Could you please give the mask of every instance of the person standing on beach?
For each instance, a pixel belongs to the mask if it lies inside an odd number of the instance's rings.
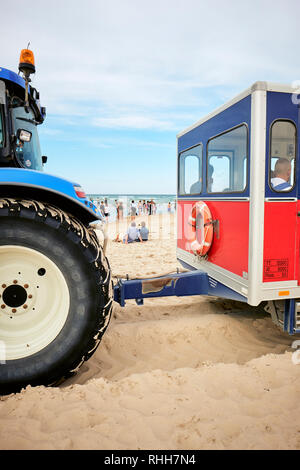
[[[107,199],[105,199],[104,204],[104,215],[107,222],[108,220],[109,214],[109,210],[108,203]]]
[[[157,208],[157,206],[155,202],[153,200],[152,202],[153,210],[153,214],[156,214]]]
[[[124,219],[123,218],[123,216],[124,210],[123,203],[121,200],[118,205],[119,215],[120,220]]]
[[[119,220],[119,205],[118,200],[113,201],[115,202],[116,212],[116,220]]]
[[[154,203],[152,198],[151,201],[149,203],[149,215],[152,215],[153,213],[153,205]]]
[[[142,215],[142,211],[143,207],[142,202],[143,201],[139,200],[138,205],[138,214],[139,216]]]
[[[131,205],[130,210],[130,214],[132,222],[135,218],[137,214],[137,209],[135,205],[134,201],[133,199]]]
[[[99,209],[100,208],[101,215],[104,217],[105,217],[105,210],[104,201],[101,201],[100,205]]]

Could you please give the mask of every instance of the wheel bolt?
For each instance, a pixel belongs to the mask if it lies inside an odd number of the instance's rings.
[[[13,283],[16,284],[19,282],[16,280],[14,280]]]
[[[4,303],[3,305],[2,303],[1,308],[4,309],[5,307]]]
[[[2,288],[6,288],[6,284],[2,284]]]
[[[28,289],[27,288],[30,286],[28,284],[24,284],[24,288]]]
[[[18,311],[16,309],[12,309],[12,313],[16,313]]]
[[[24,309],[27,309],[28,306],[25,304],[23,306]]]
[[[28,298],[30,298],[31,300],[32,296],[31,293],[30,295],[29,293]]]

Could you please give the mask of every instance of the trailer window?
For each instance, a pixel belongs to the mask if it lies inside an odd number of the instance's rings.
[[[245,190],[247,184],[248,134],[247,125],[242,125],[213,138],[208,142],[207,149],[207,191],[212,193],[225,192],[241,192]]]
[[[296,125],[290,121],[284,120],[277,120],[271,125],[270,140],[270,173],[269,175],[270,185],[273,190],[278,192],[289,191],[293,188],[295,180],[296,137]]]
[[[179,194],[183,195],[194,194],[200,194],[202,191],[202,143],[192,148],[181,153],[179,157]]]

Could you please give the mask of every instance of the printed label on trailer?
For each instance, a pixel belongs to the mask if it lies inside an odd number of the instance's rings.
[[[264,260],[264,278],[267,279],[283,279],[288,277],[288,273],[289,261],[286,257],[286,259],[270,259]]]

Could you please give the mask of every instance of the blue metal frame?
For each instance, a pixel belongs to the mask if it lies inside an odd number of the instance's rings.
[[[291,335],[295,334],[296,333],[300,333],[300,330],[295,328],[296,327],[295,322],[295,299],[287,299],[285,300],[284,321],[283,330]]]
[[[249,95],[218,114],[209,119],[178,138],[178,157],[181,152],[202,142],[203,148],[203,183],[201,197],[207,199],[214,198],[220,194],[225,198],[236,197],[249,197],[250,177],[250,158],[248,157],[247,167],[248,179],[246,188],[243,192],[225,193],[208,193],[206,185],[207,177],[207,167],[206,163],[207,155],[207,143],[211,138],[240,125],[244,123],[248,128],[248,156],[250,156],[251,126],[251,95]],[[185,196],[179,195],[180,199],[190,198],[190,195]]]
[[[266,155],[265,159],[266,163],[265,180],[265,196],[275,198],[299,197],[300,193],[300,185],[296,184],[300,177],[299,158],[299,134],[298,130],[299,114],[299,109],[298,105],[293,103],[291,93],[271,92],[267,92],[267,105],[266,128]],[[272,123],[276,120],[282,120],[280,119],[292,121],[296,125],[298,139],[296,151],[296,183],[294,187],[291,191],[285,191],[277,192],[271,189],[269,184],[270,164],[270,131]],[[297,185],[299,188],[297,191]]]
[[[248,302],[246,298],[212,278],[206,273],[200,270],[195,270],[190,272],[178,273],[174,273],[156,278],[124,280],[119,280],[117,285],[114,286],[114,300],[119,303],[122,307],[125,306],[125,300],[130,299],[135,299],[138,304],[143,304],[143,299],[147,298],[173,296],[181,296],[202,295],[215,296],[244,302]]]

